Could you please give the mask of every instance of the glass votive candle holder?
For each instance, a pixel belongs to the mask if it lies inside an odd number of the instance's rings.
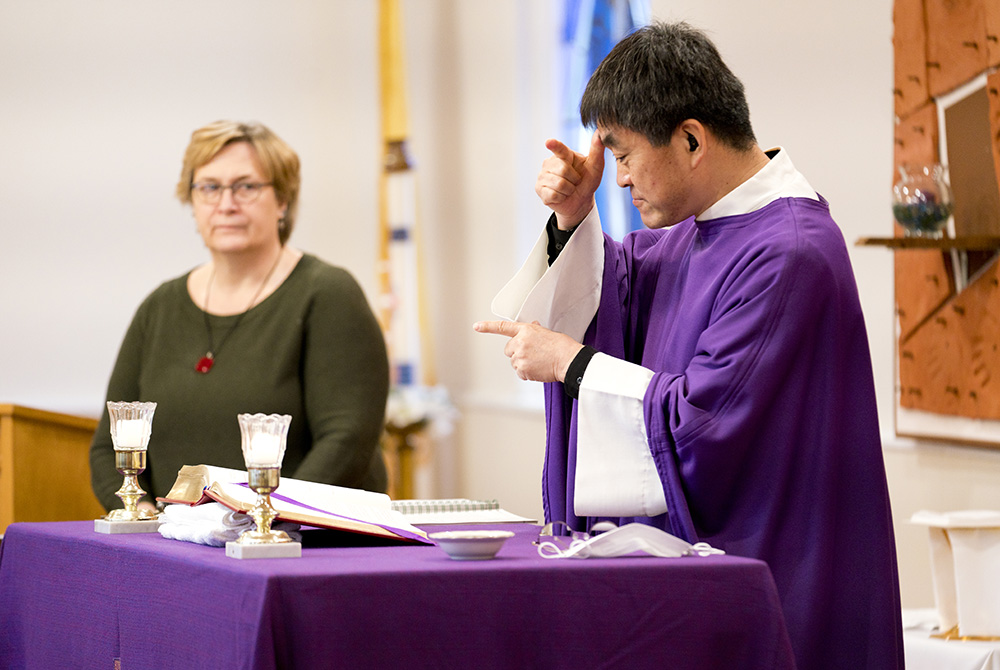
[[[241,444],[248,475],[248,485],[258,496],[250,512],[257,529],[245,531],[237,541],[241,544],[270,544],[292,542],[286,532],[271,530],[271,524],[277,515],[270,500],[270,494],[278,487],[280,480],[280,469],[286,446],[287,434],[292,417],[288,415],[268,414],[238,414],[241,436]]]
[[[147,449],[151,434],[152,420],[156,406],[156,402],[132,402],[108,401],[107,406],[109,414],[110,430],[115,453],[115,468],[124,478],[123,485],[115,494],[122,500],[123,508],[111,511],[105,518],[110,521],[142,521],[156,519],[158,514],[152,511],[138,510],[137,503],[146,492],[138,485],[137,475],[145,470]]]

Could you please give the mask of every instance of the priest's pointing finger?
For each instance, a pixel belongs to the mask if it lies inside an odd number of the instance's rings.
[[[492,321],[482,321],[476,322],[473,326],[474,330],[481,333],[495,334],[513,337],[517,335],[525,324],[520,322],[501,320],[496,320]]]

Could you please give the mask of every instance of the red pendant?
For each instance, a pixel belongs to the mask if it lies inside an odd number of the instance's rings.
[[[199,360],[195,367],[195,370],[200,373],[205,374],[209,372],[212,368],[214,364],[214,358],[209,354],[199,359]]]

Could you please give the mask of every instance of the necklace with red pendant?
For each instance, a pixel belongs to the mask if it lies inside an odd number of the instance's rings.
[[[239,325],[245,315],[254,305],[275,270],[283,255],[283,248],[244,311],[238,315],[232,327],[226,333],[216,348],[213,339],[213,332],[208,311],[211,286],[214,280],[215,269],[214,264],[206,290],[203,313],[209,346],[206,354],[198,360],[194,370],[205,375],[212,369],[215,363],[215,356],[219,353],[226,342]]]

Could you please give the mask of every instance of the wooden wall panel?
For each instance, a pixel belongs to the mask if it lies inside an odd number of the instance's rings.
[[[895,113],[896,117],[904,117],[929,101],[927,74],[926,36],[923,0],[896,0],[894,7],[894,27],[893,40],[895,68],[894,87]]]
[[[944,112],[947,131],[947,161],[954,199],[954,217],[955,235],[962,236],[992,235],[1000,228],[1000,193],[995,170],[990,121],[991,113],[989,97],[986,88],[981,88],[954,102]]]
[[[986,88],[989,102],[989,121],[991,144],[994,166],[994,171],[997,177],[998,185],[1000,191],[1000,72],[995,72],[988,75]],[[997,0],[996,5],[1000,8],[1000,0]]]
[[[900,329],[900,338],[904,340],[935,310],[953,294],[954,286],[949,255],[937,250],[908,250],[895,252],[895,278],[897,315]],[[936,107],[933,103],[928,103],[903,118],[896,120],[894,162],[896,167],[906,164],[922,164],[938,162],[938,121]],[[903,228],[896,222],[895,236],[903,235]]]
[[[900,349],[901,406],[909,408],[981,419],[1000,420],[1000,311],[1000,273],[995,259],[990,267],[963,291],[943,305]]]
[[[975,77],[986,69],[988,48],[984,2],[996,2],[996,0],[925,0],[925,14],[927,30],[927,49],[929,90],[932,96],[937,96],[951,90]]]
[[[919,0],[895,0],[894,9],[897,88],[921,51],[927,58],[928,103],[897,117],[894,163],[948,162],[955,199],[955,235],[1000,236],[1000,74],[988,72],[990,65],[1000,65],[1000,0],[922,0],[922,11],[927,44],[899,36],[911,34],[917,19],[909,14],[921,12]],[[967,267],[968,286],[956,288],[951,266],[952,252],[923,250],[896,251],[895,256],[896,297],[900,329],[898,344],[899,406],[939,415],[1000,421],[1000,272],[996,252],[957,249],[954,253]],[[988,87],[950,105],[943,114],[947,128],[938,129],[937,98],[986,74]],[[940,157],[939,132],[947,134],[948,156]],[[896,90],[896,108],[908,97]],[[897,225],[896,236],[903,234]]]
[[[928,102],[905,116],[897,118],[894,133],[894,162],[893,183],[898,177],[898,166],[906,164],[918,164],[939,161],[939,133],[937,108],[933,102]]]
[[[992,67],[1000,66],[1000,1],[996,0],[983,0],[986,33],[987,53],[987,57],[988,65]]]

